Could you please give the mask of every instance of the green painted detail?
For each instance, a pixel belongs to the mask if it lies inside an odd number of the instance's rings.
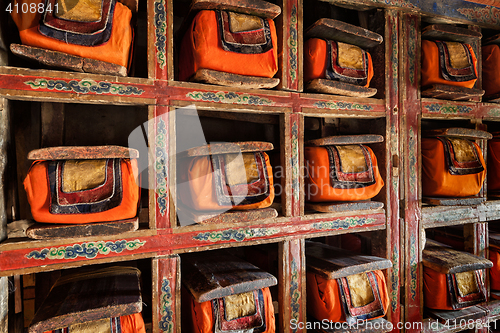
[[[417,150],[416,143],[417,139],[415,135],[415,133],[412,127],[410,127],[409,132],[409,141],[408,145],[409,153],[409,179],[410,189],[412,193],[415,193],[417,180],[417,167],[416,148]]]
[[[229,229],[221,231],[217,231],[200,233],[192,238],[196,239],[194,240],[203,241],[217,242],[220,241],[243,241],[249,239],[259,238],[272,236],[278,233],[278,229],[272,228],[251,228],[249,229]]]
[[[500,9],[496,7],[491,6],[479,7],[480,6],[472,8],[460,8],[456,9],[459,13],[463,15],[467,18],[472,21],[483,22],[487,22],[496,24],[500,24]]]
[[[391,304],[392,312],[396,312],[397,310],[398,305],[399,301],[398,295],[400,286],[399,283],[399,250],[397,246],[394,246],[393,249],[392,254],[392,258],[391,256],[393,266],[392,269],[391,276],[390,274],[391,280]]]
[[[361,104],[357,103],[341,102],[330,102],[318,101],[314,103],[315,107],[324,109],[341,110],[350,110],[369,111],[373,110],[373,106],[369,105]]]
[[[166,17],[164,0],[155,0],[155,11],[154,22],[156,31],[155,32],[156,38],[155,47],[156,45],[157,64],[163,69],[166,64]]]
[[[163,278],[160,297],[161,303],[161,309],[160,307],[161,314],[161,318],[159,322],[159,327],[161,332],[165,333],[169,333],[173,332],[173,312],[172,308],[173,304],[172,297],[172,292],[170,282],[167,278]]]
[[[259,105],[272,105],[275,103],[268,99],[257,96],[246,94],[240,94],[232,92],[201,92],[193,91],[195,92],[190,92],[185,96],[193,100],[201,101],[205,101],[218,102],[226,104],[236,104]]]
[[[157,117],[156,132],[156,142],[155,153],[156,159],[155,163],[156,181],[156,188],[157,202],[160,214],[164,216],[167,210],[168,201],[167,188],[167,162],[168,156],[166,150],[166,143],[167,133],[165,121],[161,117]]]
[[[289,64],[290,68],[289,71],[290,77],[292,82],[296,81],[297,77],[297,52],[298,38],[298,34],[297,29],[298,31],[297,9],[294,4],[291,11],[290,19],[289,36],[288,42],[290,50],[289,51]]]
[[[418,259],[417,261],[416,246],[416,239],[415,235],[411,235],[410,240],[410,275],[411,279],[410,282],[410,292],[412,300],[414,301],[416,297],[417,283],[417,272],[418,264],[417,266]]]
[[[489,110],[488,111],[488,115],[490,116],[494,116],[496,117],[500,116],[500,109],[491,109]]]
[[[431,113],[450,114],[470,114],[473,110],[473,108],[468,106],[462,105],[457,105],[445,104],[445,105],[437,103],[432,103],[434,104],[428,104],[424,105],[424,107],[427,111]]]
[[[291,264],[291,275],[290,286],[291,308],[292,312],[291,314],[292,318],[299,322],[300,304],[301,294],[299,290],[299,273],[297,264],[295,258],[293,258]],[[297,325],[293,331],[293,332],[297,332]]]
[[[363,226],[372,224],[377,220],[373,218],[360,217],[355,217],[349,217],[342,219],[337,219],[333,221],[315,223],[311,226],[315,229],[320,230],[340,230],[347,229],[355,227]]]
[[[292,194],[294,199],[297,204],[299,200],[300,187],[299,178],[299,155],[298,132],[298,125],[295,121],[292,126],[292,154],[291,158],[292,174]]]
[[[145,91],[134,86],[128,86],[120,84],[115,84],[103,81],[99,82],[92,80],[83,80],[79,81],[75,80],[71,80],[67,82],[63,80],[57,80],[37,79],[33,81],[26,81],[23,83],[34,89],[44,89],[78,93],[79,94],[84,94],[91,93],[98,94],[129,95],[142,95]]]

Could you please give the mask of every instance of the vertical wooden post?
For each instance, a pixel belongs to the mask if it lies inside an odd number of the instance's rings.
[[[306,332],[305,328],[301,331],[298,327],[305,327],[306,319],[305,266],[305,246],[304,239],[295,239],[280,243],[279,248],[279,255],[280,261],[278,281],[279,281],[279,304],[280,308],[277,326],[277,331],[284,332]]]
[[[0,191],[0,243],[7,238],[7,219],[6,194],[7,188],[5,185],[5,174],[8,152],[8,145],[10,136],[9,121],[9,113],[8,102],[5,98],[0,98],[0,179],[2,185]],[[8,277],[0,277],[0,333],[8,333]]]
[[[178,255],[152,259],[153,299],[153,333],[180,333],[180,288],[181,284],[180,275],[180,259]]]
[[[148,36],[152,36],[148,40],[148,77],[163,80],[174,80],[173,47],[173,0],[155,0],[153,1],[148,1]]]
[[[279,89],[299,92],[303,90],[302,73],[302,33],[303,29],[302,24],[303,11],[302,0],[283,0],[280,2],[282,9],[282,13],[276,20],[278,39],[281,43],[278,50],[279,54],[279,62],[281,65],[277,75],[280,80]]]

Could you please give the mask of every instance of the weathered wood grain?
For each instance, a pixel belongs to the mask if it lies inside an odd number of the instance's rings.
[[[384,141],[384,137],[381,135],[376,135],[368,134],[366,135],[347,135],[331,136],[313,140],[306,141],[305,144],[307,146],[318,146],[339,145],[362,144],[379,143]]]
[[[213,10],[217,9],[238,12],[258,16],[260,17],[273,19],[281,13],[281,8],[278,6],[268,2],[260,0],[193,0],[190,11],[207,10],[205,9]]]
[[[67,238],[98,236],[103,236],[117,235],[123,233],[137,230],[139,226],[139,217],[120,221],[103,222],[84,224],[52,224],[36,223],[30,226],[26,231],[26,236],[33,239],[44,239]]]
[[[125,271],[123,267],[112,267],[86,273],[82,273],[78,276],[61,276],[54,286],[36,314],[29,328],[29,333],[39,333],[65,327],[72,324],[138,313],[142,311],[142,299],[139,280],[140,272],[136,269],[131,268]]]
[[[318,38],[338,41],[358,46],[365,49],[374,47],[382,43],[384,38],[379,34],[371,31],[367,29],[338,20],[327,18],[321,18],[306,30],[305,34],[305,38]]]
[[[306,244],[306,259],[307,269],[328,279],[336,279],[338,278],[369,271],[385,269],[392,267],[391,261],[387,259],[373,256],[355,254],[349,251],[327,245],[320,243],[307,241]]]
[[[465,128],[461,128],[454,127],[450,128],[439,129],[429,130],[422,130],[422,137],[454,137],[475,140],[485,140],[492,139],[492,134],[488,132],[480,130]]]
[[[221,154],[234,153],[256,152],[261,151],[266,151],[273,150],[274,148],[273,144],[268,142],[252,141],[246,142],[234,142],[214,143],[203,146],[196,147],[188,149],[182,153],[188,156],[201,156]]]
[[[372,88],[361,86],[351,84],[343,82],[325,79],[314,79],[306,84],[306,90],[309,91],[328,94],[340,95],[363,98],[373,97],[377,92],[377,88]]]
[[[139,158],[139,151],[135,149],[125,147],[108,145],[110,146],[73,146],[44,148],[33,150],[28,153],[28,159],[33,160],[57,160],[80,159],[92,159],[115,158]]]
[[[428,243],[424,250],[422,251],[423,265],[432,269],[438,272],[447,274],[452,273],[456,273],[487,268],[491,268],[493,264],[490,260],[465,252],[455,250],[443,246],[431,245]]]
[[[334,322],[326,324],[319,321],[310,316],[308,319],[310,321],[313,328],[313,332],[330,333],[383,333],[390,332],[392,327],[390,322],[383,318],[379,318],[367,321],[357,324],[350,328],[334,328],[336,327]],[[339,324],[337,327],[341,327]]]
[[[427,197],[422,197],[422,202],[432,205],[439,206],[477,206],[486,201],[486,197],[475,197],[453,198],[447,198]]]
[[[468,29],[446,24],[435,24],[425,27],[422,31],[422,39],[432,39],[447,40],[466,43],[472,43],[480,39],[483,36],[480,32]]]
[[[363,201],[355,202],[346,202],[324,203],[306,203],[306,209],[313,210],[320,212],[326,212],[324,213],[335,212],[347,212],[352,211],[365,210],[380,209],[384,207],[384,205],[382,202],[372,201],[367,201]]]
[[[227,253],[217,252],[213,253],[209,251],[198,253],[186,254],[181,257],[182,265],[182,279],[184,284],[190,291],[196,301],[200,303],[214,299],[245,292],[272,286],[277,284],[277,279],[272,275],[249,263]]]
[[[434,98],[441,99],[459,101],[468,101],[474,98],[483,96],[485,92],[484,90],[471,88],[451,86],[438,84],[428,87],[424,87],[421,92],[422,97]]]
[[[31,60],[36,61],[44,65],[58,69],[71,70],[79,72],[99,74],[127,77],[127,69],[126,67],[115,64],[94,59],[86,58],[73,55],[61,52],[44,49],[25,45],[15,44],[14,43],[10,45],[11,51],[16,55]]]
[[[235,223],[254,222],[259,220],[276,218],[278,215],[277,209],[272,208],[267,208],[237,211],[215,212],[196,212],[190,209],[178,207],[178,215],[180,215],[182,220],[187,219],[200,224],[214,224]]]
[[[463,309],[457,310],[442,310],[428,309],[426,310],[428,314],[431,318],[437,319],[440,323],[447,324],[453,326],[455,322],[457,327],[461,326],[463,323],[467,323],[469,319],[471,322],[484,317],[488,315],[489,311],[485,308],[480,306],[472,306]]]
[[[252,76],[242,75],[218,71],[206,69],[200,69],[189,79],[190,81],[227,86],[248,89],[255,89],[274,88],[279,84],[280,80],[277,78],[269,78]]]

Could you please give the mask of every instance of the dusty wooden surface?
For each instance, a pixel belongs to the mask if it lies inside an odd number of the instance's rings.
[[[231,223],[252,222],[265,219],[271,219],[278,216],[277,210],[273,208],[268,208],[247,210],[219,212],[196,212],[191,209],[178,207],[178,214],[182,216],[183,215],[188,219],[194,222],[204,224],[216,224]]]
[[[422,202],[432,205],[441,206],[476,206],[486,201],[486,197],[475,197],[453,198],[447,198],[427,197],[423,197]]]
[[[491,268],[493,264],[490,260],[465,252],[454,250],[450,248],[428,244],[422,252],[422,259],[423,265],[432,269],[438,272],[447,274],[452,273],[456,273],[487,268]]]
[[[234,142],[216,143],[210,144],[203,146],[191,148],[186,150],[184,154],[188,156],[200,156],[221,154],[234,153],[242,153],[251,152],[266,151],[273,150],[274,148],[273,144],[268,142],[260,142],[255,141],[251,142]]]
[[[260,0],[194,0],[191,5],[191,11],[195,11],[209,9],[219,9],[243,13],[273,19],[281,13],[281,8],[278,6],[268,2]]]
[[[372,88],[361,86],[356,85],[343,82],[325,79],[314,79],[306,84],[305,90],[309,91],[328,94],[341,95],[353,97],[366,98],[374,96],[377,92],[377,88]]]
[[[202,302],[231,295],[259,289],[272,286],[277,284],[276,278],[270,274],[249,263],[227,253],[213,253],[209,252],[186,254],[182,256],[182,280],[184,284],[189,290],[197,302]]]
[[[392,267],[392,264],[390,260],[378,257],[365,255],[360,255],[324,244],[315,242],[306,242],[306,259],[307,269],[328,279],[335,279],[369,271],[385,269]]]
[[[127,68],[116,64],[88,58],[81,57],[61,52],[44,49],[25,45],[15,44],[11,44],[10,47],[11,51],[16,55],[31,60],[36,61],[44,65],[58,69],[71,70],[79,72],[99,74],[120,76],[124,77],[127,76]]]
[[[449,40],[459,42],[468,43],[472,43],[476,41],[482,37],[482,34],[480,32],[447,24],[434,24],[426,27],[422,30],[422,39],[428,39]]]
[[[229,73],[206,69],[199,69],[190,79],[190,81],[234,87],[246,89],[253,89],[274,88],[279,84],[280,80],[276,78],[270,78],[242,75]]]
[[[442,99],[458,101],[468,101],[483,96],[486,91],[479,89],[460,87],[436,84],[429,87],[424,87],[421,93],[422,97]]]
[[[354,325],[352,328],[340,328],[336,329],[335,323],[333,321],[330,325],[330,322],[326,325],[310,316],[308,318],[311,323],[314,327],[318,327],[318,329],[314,329],[313,332],[330,333],[382,333],[391,332],[391,323],[387,320],[383,318],[374,319],[369,321],[370,322],[364,321],[359,324]],[[339,322],[337,327],[342,327]]]
[[[449,324],[451,327],[455,322],[458,328],[462,323],[470,321],[472,322],[483,317],[487,316],[489,311],[485,308],[480,306],[472,306],[470,307],[458,310],[442,310],[426,309],[427,312],[430,317],[436,319],[440,322],[444,324]]]
[[[338,145],[363,144],[378,143],[383,142],[385,138],[381,135],[368,134],[364,135],[347,135],[331,136],[313,140],[306,141],[304,144],[307,146],[315,146]]]
[[[315,211],[328,213],[329,212],[343,212],[363,210],[380,209],[384,207],[384,203],[375,201],[361,201],[357,202],[350,202],[342,203],[344,202],[328,203],[306,203],[305,208],[309,210],[313,210]]]
[[[112,275],[108,272],[103,274],[104,270],[93,271],[83,274],[78,278],[66,280],[64,275],[58,280],[36,314],[29,328],[29,333],[39,333],[69,326],[71,324],[78,323],[142,312],[142,300],[139,281],[140,273],[136,270],[132,270],[126,274]]]
[[[139,158],[139,151],[135,149],[117,146],[68,146],[66,147],[59,147],[43,148],[30,151],[27,158],[31,160],[57,160],[80,159],[93,159],[116,158]]]
[[[365,49],[375,47],[383,42],[383,37],[379,34],[355,25],[349,24],[338,20],[327,18],[322,18],[316,22],[305,31],[305,38],[319,38],[329,40],[334,40],[358,46]]]
[[[77,237],[105,236],[116,235],[123,233],[137,230],[139,226],[139,217],[120,221],[80,224],[76,224],[56,225],[52,224],[36,223],[32,225],[26,230],[26,234],[29,238],[36,239],[74,238]]]
[[[474,140],[487,140],[493,137],[491,133],[485,131],[473,129],[452,127],[453,128],[449,128],[430,130],[422,130],[422,137],[455,137]]]

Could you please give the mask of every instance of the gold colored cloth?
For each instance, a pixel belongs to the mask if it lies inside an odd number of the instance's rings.
[[[373,291],[366,273],[361,273],[359,274],[351,275],[347,277],[350,292],[352,307],[361,307],[366,305],[374,301]]]
[[[69,160],[64,163],[62,175],[62,190],[67,193],[91,189],[103,184],[106,178],[106,159],[101,159],[99,160]]]
[[[455,275],[457,284],[459,291],[461,297],[466,296],[472,293],[477,293],[478,291],[476,280],[475,273],[474,271],[465,271],[467,272],[455,273]]]
[[[254,182],[259,179],[259,176],[254,154],[255,153],[243,153],[241,154],[228,154],[224,155],[225,161],[227,184],[230,186],[241,184],[249,184]]]
[[[55,14],[58,18],[68,20],[82,22],[95,22],[101,20],[102,10],[102,0],[57,0],[57,10]]]
[[[467,162],[472,162],[477,160],[475,150],[475,146],[469,140],[465,139],[453,138],[449,138],[450,141],[453,147],[454,152],[456,161],[460,163]]]
[[[454,68],[458,69],[465,68],[470,66],[470,60],[466,51],[464,47],[461,43],[455,42],[445,42],[447,46],[449,53],[449,57],[451,66]]]
[[[264,27],[262,19],[256,16],[232,12],[228,12],[229,18],[230,30],[234,33],[254,30],[261,29]]]
[[[98,320],[84,323],[74,324],[69,326],[69,332],[72,333],[111,333],[110,317]]]
[[[358,70],[364,70],[363,61],[363,54],[362,49],[357,46],[344,43],[338,42],[338,62],[341,67],[346,68],[352,68]]]
[[[224,298],[225,306],[225,310],[226,320],[229,321],[238,318],[247,316],[252,315],[256,313],[256,308],[253,291],[249,292],[243,293],[227,296]]]
[[[347,173],[356,173],[368,171],[368,167],[366,163],[365,156],[362,149],[360,145],[344,145],[340,146],[336,146],[340,159],[342,168],[342,172]]]

